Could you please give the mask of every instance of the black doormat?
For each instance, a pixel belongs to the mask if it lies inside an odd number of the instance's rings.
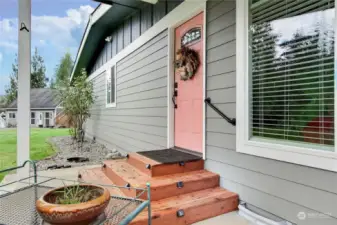
[[[187,162],[201,160],[202,158],[198,156],[180,151],[173,149],[162,149],[164,150],[145,151],[141,152],[137,152],[137,153],[142,155],[155,161],[165,164],[170,164],[182,162]]]

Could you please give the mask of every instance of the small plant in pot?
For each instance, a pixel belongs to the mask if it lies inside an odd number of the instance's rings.
[[[54,225],[58,224],[61,225],[85,225],[89,224],[102,214],[110,201],[110,194],[108,190],[100,186],[92,185],[79,184],[77,185],[65,186],[51,190],[38,199],[36,203],[36,208],[39,214],[45,222]]]

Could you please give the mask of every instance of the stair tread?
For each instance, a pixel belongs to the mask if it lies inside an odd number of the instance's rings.
[[[151,205],[153,215],[160,213],[165,213],[165,211],[175,212],[181,209],[187,209],[193,207],[198,207],[203,205],[215,203],[215,202],[225,200],[233,200],[238,199],[238,195],[234,193],[220,187],[217,187],[180,195],[152,202]],[[147,219],[148,214],[146,209],[135,218],[135,222],[142,220]]]
[[[100,185],[114,185],[112,181],[105,175],[101,168],[90,168],[92,169],[88,169],[82,170],[80,171],[81,177],[82,175],[81,180],[86,183],[90,183]],[[118,189],[120,188],[106,187],[110,192],[111,195],[114,196],[124,196],[124,194]]]
[[[150,164],[151,166],[160,165],[161,163],[146,157],[137,153],[129,153],[129,157],[132,157],[144,163],[145,164]]]
[[[144,187],[149,178],[149,176],[148,176],[136,168],[127,163],[128,162],[124,159],[119,159],[121,160],[117,160],[105,161],[106,166],[108,167],[115,173],[131,184],[132,187]]]
[[[150,177],[131,165],[125,160],[116,160],[112,161],[106,161],[105,164],[121,177],[128,182],[134,187],[144,187],[148,181],[150,183],[152,188],[164,186],[174,183],[176,183],[179,181],[188,182],[202,180],[204,179],[218,177],[219,175],[206,170],[191,171],[189,172],[174,174],[167,175],[155,177]]]
[[[144,173],[150,176],[154,177],[172,174],[182,173],[204,169],[204,162],[202,159],[194,161],[190,161],[186,162],[184,166],[180,166],[179,163],[166,164],[156,161],[138,153],[130,153],[128,159],[127,158],[128,163],[132,165]],[[152,166],[151,167],[150,169],[146,169],[147,164],[148,165]]]

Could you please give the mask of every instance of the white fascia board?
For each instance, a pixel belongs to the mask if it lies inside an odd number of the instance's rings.
[[[92,17],[91,24],[92,25],[98,21],[112,6],[107,4],[100,4],[98,7],[91,16]]]

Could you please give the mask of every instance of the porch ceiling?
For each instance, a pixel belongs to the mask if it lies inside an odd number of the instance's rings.
[[[114,28],[118,25],[129,15],[138,11],[142,5],[147,4],[151,4],[140,1],[134,0],[115,0],[111,1],[107,0],[100,0],[99,2],[109,3],[109,5],[105,4],[100,4],[96,9],[91,15],[81,42],[77,55],[71,78],[80,71],[81,68],[86,68],[94,56],[97,48],[102,42],[111,32]]]

